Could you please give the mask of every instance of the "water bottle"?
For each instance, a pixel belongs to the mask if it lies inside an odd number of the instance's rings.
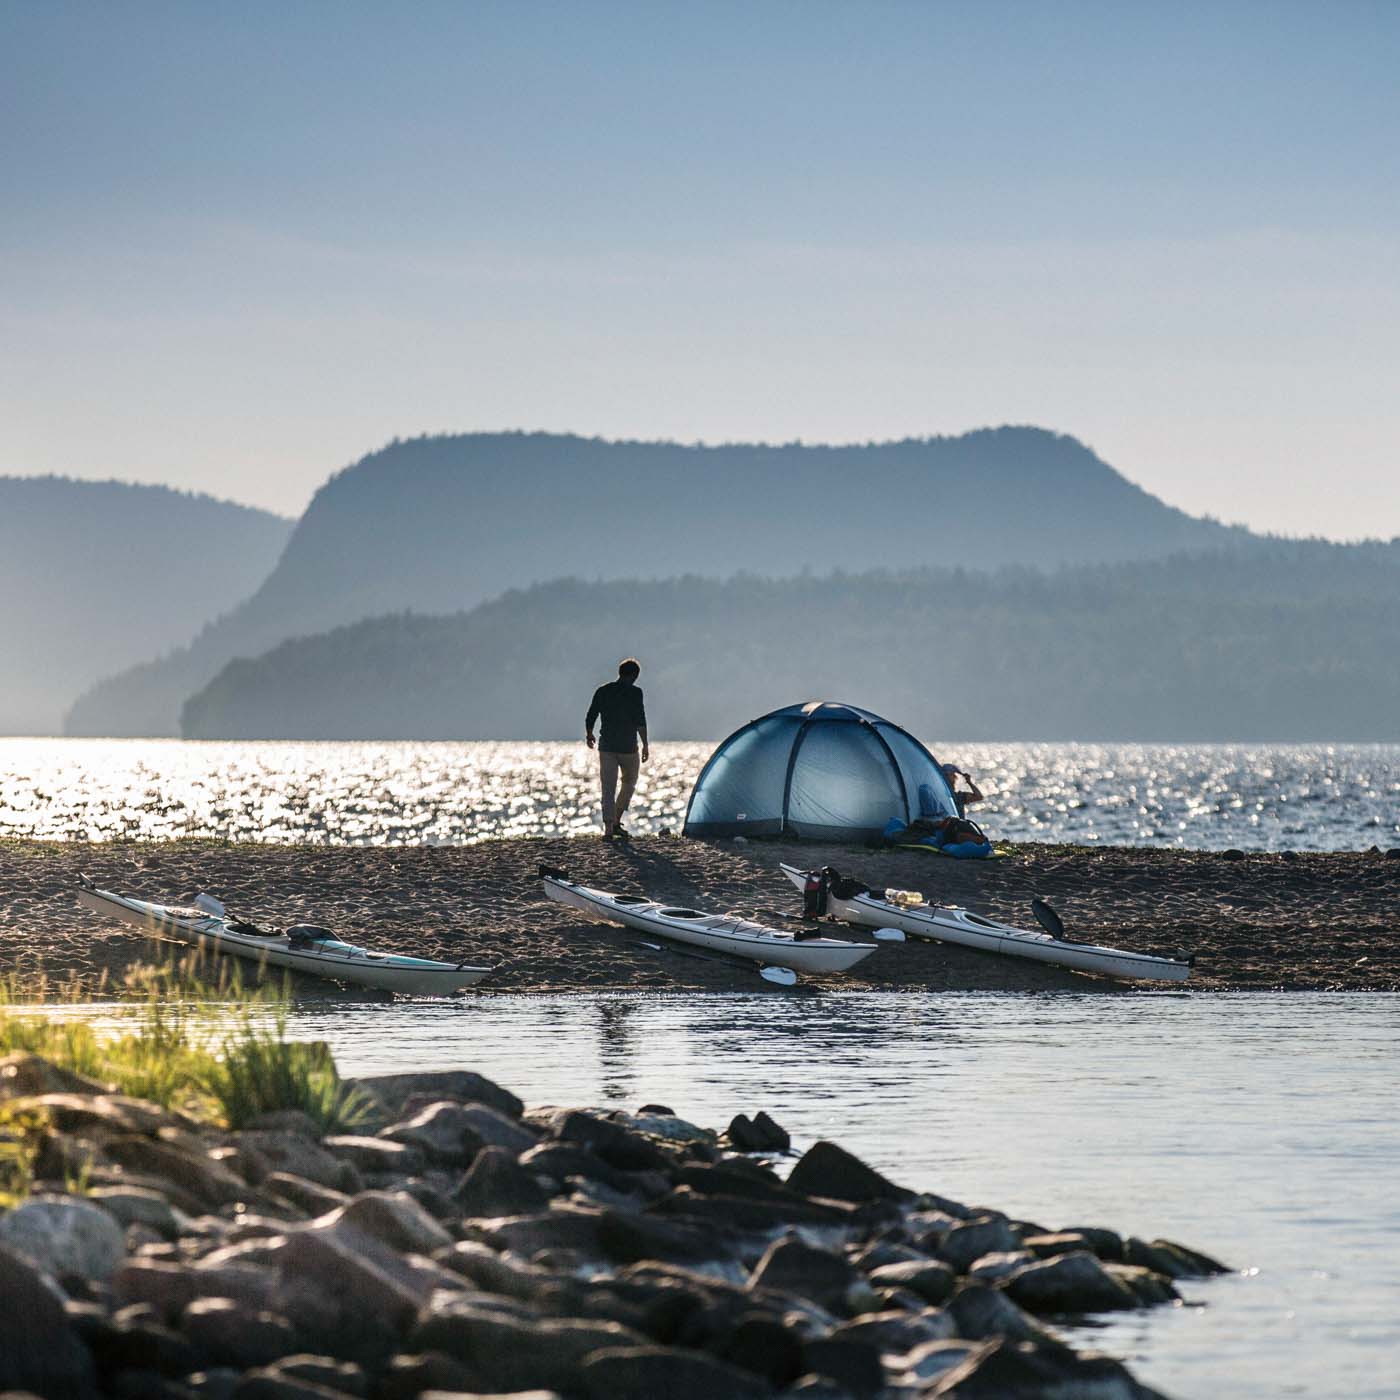
[[[922,904],[924,900],[921,892],[901,889],[887,888],[884,893],[885,902],[907,908],[911,908]]]

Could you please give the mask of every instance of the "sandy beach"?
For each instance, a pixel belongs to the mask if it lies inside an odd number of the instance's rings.
[[[1400,861],[1379,853],[1249,854],[1235,860],[1216,852],[1022,845],[1003,861],[966,863],[909,851],[886,852],[773,842],[734,843],[648,838],[623,846],[580,839],[499,841],[473,847],[323,848],[190,841],[86,844],[11,841],[0,844],[0,964],[7,973],[41,964],[52,977],[117,980],[153,952],[142,938],[83,910],[72,897],[80,871],[102,886],[158,902],[185,903],[202,889],[218,894],[238,914],[268,925],[320,922],[352,940],[399,952],[488,962],[496,969],[478,993],[570,992],[601,988],[658,992],[763,988],[749,968],[641,948],[633,932],[595,924],[543,897],[535,872],[545,862],[605,889],[645,893],[707,909],[738,912],[784,927],[800,926],[801,898],[778,873],[778,863],[835,866],[873,885],[911,888],[1001,919],[1029,924],[1029,899],[1038,894],[1056,906],[1073,936],[1156,954],[1194,953],[1198,961],[1188,987],[1215,990],[1398,990],[1400,980]],[[1114,990],[1122,984],[1057,968],[918,941],[888,946],[844,977],[803,982],[865,990]]]

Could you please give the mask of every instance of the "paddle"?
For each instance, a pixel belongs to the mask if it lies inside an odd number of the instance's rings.
[[[754,964],[745,960],[725,958],[681,948],[658,944],[643,940],[631,940],[635,946],[697,960],[724,964],[733,967],[749,970]],[[797,984],[797,975],[793,969],[763,964],[757,969],[761,978],[775,985],[790,986]]]
[[[1043,929],[1053,937],[1061,940],[1065,939],[1065,929],[1062,919],[1050,905],[1038,896],[1031,900],[1031,908],[1034,916]]]

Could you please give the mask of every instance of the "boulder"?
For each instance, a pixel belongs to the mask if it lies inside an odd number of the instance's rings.
[[[1229,1272],[1228,1268],[1211,1257],[1164,1239],[1158,1239],[1149,1243],[1135,1237],[1129,1237],[1123,1242],[1122,1261],[1127,1264],[1141,1266],[1172,1279],[1207,1277]]]
[[[842,1324],[831,1332],[831,1339],[857,1341],[872,1346],[882,1354],[904,1354],[929,1342],[947,1340],[958,1335],[951,1314],[942,1309],[930,1308],[917,1313],[887,1312],[870,1314]]]
[[[1073,1235],[1082,1236],[1085,1242],[1084,1246],[1101,1259],[1119,1262],[1123,1261],[1123,1239],[1117,1232],[1103,1227],[1084,1226],[1067,1227],[1056,1234],[1063,1236]]]
[[[546,1210],[550,1197],[534,1176],[519,1164],[514,1154],[500,1147],[486,1147],[478,1155],[454,1191],[453,1198],[465,1216],[480,1218],[524,1214]]]
[[[813,1145],[796,1164],[788,1178],[788,1186],[804,1195],[859,1203],[875,1201],[900,1202],[913,1199],[913,1193],[899,1187],[849,1152],[833,1143],[822,1140]]]
[[[295,1331],[286,1319],[268,1311],[256,1311],[228,1298],[200,1298],[189,1304],[180,1318],[180,1330],[200,1354],[204,1362],[242,1370],[266,1365],[293,1352],[297,1343]]]
[[[430,1351],[419,1354],[406,1353],[394,1356],[378,1379],[375,1389],[375,1400],[418,1400],[427,1393],[469,1393],[477,1389],[477,1378],[474,1372],[462,1362],[441,1352]]]
[[[384,1129],[380,1138],[418,1149],[431,1161],[451,1165],[468,1165],[484,1146],[499,1146],[518,1156],[538,1144],[536,1134],[518,1120],[482,1104],[465,1104],[453,1101],[441,1101],[425,1108],[413,1117]]]
[[[126,1262],[113,1276],[111,1284],[114,1301],[120,1306],[147,1304],[157,1317],[169,1321],[175,1320],[194,1299],[202,1297],[228,1297],[255,1309],[267,1308],[277,1287],[277,1276],[271,1268],[244,1262],[238,1262],[209,1266],[205,1264],[192,1265],[151,1259],[134,1259]]]
[[[1111,1275],[1097,1257],[1086,1251],[1064,1255],[1026,1265],[1006,1279],[1001,1285],[1015,1302],[1036,1314],[1077,1314],[1132,1309],[1141,1306],[1132,1289]]]
[[[554,1135],[558,1140],[588,1147],[610,1165],[622,1171],[665,1170],[671,1161],[660,1147],[643,1134],[592,1111],[567,1110],[554,1123]]]
[[[945,1400],[1044,1400],[1048,1396],[1082,1397],[1086,1400],[1160,1400],[1156,1393],[1140,1385],[1121,1362],[1100,1354],[1080,1355],[1064,1347],[1042,1347],[999,1340],[986,1343],[938,1380],[928,1394]]]
[[[791,1235],[771,1244],[751,1273],[749,1288],[767,1288],[811,1299],[829,1310],[841,1310],[848,1289],[859,1276],[851,1264],[841,1255],[810,1245]]]
[[[116,1094],[56,1093],[44,1093],[28,1102],[44,1108],[51,1123],[61,1132],[85,1135],[96,1129],[114,1132],[128,1132],[154,1136],[164,1128],[187,1129],[192,1126],[189,1121],[149,1101]]]
[[[206,1208],[215,1208],[247,1199],[250,1193],[247,1183],[201,1151],[186,1150],[167,1141],[159,1141],[136,1135],[123,1135],[104,1143],[104,1151],[111,1160],[124,1167],[171,1183]]]
[[[328,1152],[349,1163],[362,1174],[379,1175],[387,1174],[414,1175],[422,1172],[426,1165],[425,1153],[403,1143],[382,1138],[359,1135],[335,1135],[324,1139],[321,1144]]]
[[[35,1266],[16,1252],[0,1246],[0,1371],[0,1391],[32,1392],[49,1400],[93,1400],[97,1393],[92,1355],[65,1311],[59,1294]]]
[[[199,1365],[199,1353],[188,1340],[162,1323],[149,1309],[140,1306],[120,1310],[110,1318],[102,1317],[84,1328],[84,1335],[105,1388],[110,1386],[110,1377],[120,1373],[143,1372],[153,1376],[176,1377],[186,1375]]]
[[[416,1094],[434,1094],[441,1100],[449,1099],[484,1104],[511,1117],[520,1118],[525,1106],[516,1096],[483,1076],[470,1071],[450,1071],[391,1074],[365,1077],[350,1082],[367,1091],[383,1110],[386,1121],[398,1117],[409,1097]]]
[[[34,1097],[52,1093],[99,1095],[109,1092],[109,1086],[58,1066],[37,1054],[18,1052],[0,1057],[0,1100]]]
[[[328,1357],[305,1354],[285,1355],[266,1367],[265,1372],[276,1377],[322,1386],[340,1395],[362,1400],[368,1395],[369,1385],[365,1372],[361,1367]]]
[[[711,1147],[717,1139],[713,1130],[701,1127],[682,1118],[668,1110],[654,1110],[650,1112],[643,1110],[635,1114],[616,1112],[612,1115],[612,1120],[636,1132],[677,1145],[697,1144]]]
[[[435,1260],[466,1278],[481,1291],[521,1300],[533,1300],[542,1287],[558,1278],[555,1274],[506,1257],[476,1241],[462,1241],[434,1256]]]
[[[292,1173],[282,1172],[272,1172],[260,1182],[261,1189],[313,1216],[325,1214],[346,1204],[350,1198],[346,1193],[314,1183]]]
[[[637,1173],[621,1170],[610,1165],[589,1148],[576,1144],[546,1142],[519,1156],[519,1165],[533,1175],[560,1186],[574,1178],[599,1181],[618,1191],[631,1194],[662,1194],[669,1189],[669,1181],[659,1173]]]
[[[598,1232],[604,1212],[563,1207],[554,1210],[491,1221],[471,1229],[470,1234],[499,1250],[506,1250],[532,1260],[542,1254],[564,1251],[600,1261],[604,1253]]]
[[[1090,1241],[1083,1233],[1075,1231],[1063,1231],[1027,1235],[1022,1238],[1022,1247],[1028,1252],[1038,1258],[1049,1258],[1066,1253],[1088,1250],[1097,1254]]]
[[[85,1199],[105,1210],[124,1228],[136,1225],[147,1227],[165,1240],[174,1240],[179,1230],[178,1218],[171,1205],[161,1193],[146,1188],[113,1186],[94,1186],[89,1188]]]
[[[939,1340],[926,1343],[913,1349],[904,1356],[890,1358],[890,1369],[911,1385],[926,1386],[963,1363],[974,1353],[981,1349],[981,1343],[967,1340]]]
[[[237,1380],[229,1395],[229,1400],[345,1400],[343,1392],[286,1374],[272,1368],[260,1368],[247,1372]]]
[[[578,1381],[588,1400],[699,1400],[761,1400],[769,1394],[769,1387],[750,1373],[701,1353],[674,1348],[641,1346],[635,1347],[603,1348],[589,1355],[580,1368]]]
[[[600,1349],[648,1346],[648,1338],[618,1323],[575,1319],[540,1318],[524,1310],[512,1316],[496,1304],[488,1310],[478,1299],[454,1299],[428,1310],[411,1333],[410,1344],[417,1349],[441,1351],[465,1364],[479,1379],[477,1389],[508,1391],[536,1388],[576,1389],[579,1368],[587,1356]]]
[[[1023,1266],[1036,1260],[1037,1256],[1024,1249],[1006,1251],[996,1251],[980,1256],[967,1269],[967,1276],[980,1282],[993,1283],[1009,1277]]]
[[[41,1269],[57,1278],[105,1282],[123,1261],[126,1252],[124,1229],[108,1211],[83,1199],[68,1197],[39,1197],[28,1200],[0,1218],[0,1244],[23,1255]]]
[[[755,1374],[775,1387],[787,1385],[799,1378],[803,1368],[802,1339],[794,1330],[778,1319],[762,1313],[751,1313],[742,1317],[717,1351],[720,1358],[730,1364]]]
[[[739,1152],[787,1152],[791,1146],[790,1135],[764,1111],[760,1111],[752,1120],[740,1113],[731,1120],[725,1134],[730,1144]]]
[[[411,1196],[402,1192],[365,1192],[353,1198],[338,1214],[339,1219],[399,1252],[430,1254],[433,1250],[450,1247],[455,1238]],[[328,1218],[334,1223],[336,1215]]]
[[[729,1258],[733,1252],[730,1231],[718,1228],[702,1228],[692,1224],[660,1218],[656,1215],[610,1210],[601,1211],[598,1220],[598,1242],[605,1256],[614,1263],[627,1264],[652,1259],[694,1264]]]
[[[855,1397],[876,1397],[885,1388],[886,1376],[878,1349],[867,1342],[847,1339],[819,1338],[803,1344],[803,1363],[806,1370],[838,1383]]]
[[[932,1305],[942,1304],[952,1295],[955,1285],[956,1275],[950,1266],[939,1261],[925,1260],[886,1264],[873,1268],[867,1276],[874,1287],[910,1290]]]
[[[246,1173],[248,1180],[256,1185],[272,1172],[289,1173],[326,1188],[352,1194],[362,1188],[362,1182],[355,1166],[304,1133],[288,1130],[245,1131],[237,1135],[237,1144],[242,1158],[258,1164],[258,1170]]]
[[[984,1215],[955,1225],[943,1234],[937,1245],[937,1256],[959,1273],[964,1273],[976,1260],[990,1253],[1010,1252],[1020,1250],[1021,1240],[1004,1216]]]
[[[972,1284],[960,1288],[947,1305],[959,1335],[967,1339],[981,1340],[1003,1337],[1015,1341],[1050,1341],[1051,1335],[1001,1291],[988,1285]]]

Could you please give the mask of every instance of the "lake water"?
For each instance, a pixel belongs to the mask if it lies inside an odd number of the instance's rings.
[[[0,835],[89,840],[202,836],[240,840],[345,844],[468,843],[495,837],[568,834],[597,830],[595,759],[579,742],[259,742],[31,739],[0,739]],[[977,743],[934,741],[930,748],[973,772],[989,797],[978,816],[999,839],[1216,848],[1328,850],[1400,846],[1400,744],[1212,745]],[[691,787],[713,744],[657,743],[628,823],[641,833],[680,828]]]
[[[1144,1236],[1173,1238],[1218,1256],[1238,1273],[1180,1286],[1188,1305],[1129,1315],[1075,1334],[1078,1341],[1123,1357],[1145,1381],[1182,1400],[1298,1397],[1373,1400],[1400,1394],[1400,996],[1377,994],[900,995],[770,993],[699,997],[494,997],[462,1002],[307,1002],[293,1015],[294,1034],[329,1040],[345,1073],[470,1067],[511,1088],[528,1102],[635,1107],[657,1101],[704,1125],[722,1128],[734,1112],[767,1109],[790,1131],[799,1150],[822,1136],[842,1142],[903,1184],[1002,1209],[1050,1227],[1099,1224]]]

